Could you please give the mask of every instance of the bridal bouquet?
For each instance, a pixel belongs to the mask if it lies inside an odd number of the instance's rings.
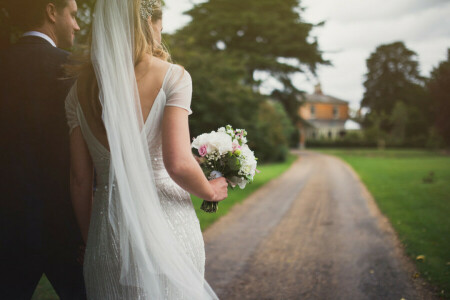
[[[217,130],[210,133],[204,133],[193,139],[192,148],[196,148],[200,156],[199,163],[204,173],[208,179],[214,179],[222,176],[226,178],[233,188],[237,185],[243,190],[247,183],[251,183],[256,172],[260,172],[256,169],[257,165],[257,159],[246,143],[247,143],[247,132],[243,129],[238,129],[234,130],[229,124],[225,127],[222,127]],[[208,213],[216,212],[218,208],[218,203],[204,200],[200,208]]]

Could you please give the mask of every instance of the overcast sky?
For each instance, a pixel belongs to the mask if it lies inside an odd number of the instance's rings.
[[[324,93],[349,101],[352,108],[357,110],[364,91],[362,84],[366,70],[365,61],[378,45],[389,43],[400,40],[405,42],[406,46],[417,53],[422,75],[428,76],[433,67],[446,58],[447,49],[450,45],[450,0],[393,0],[389,1],[369,0],[303,0],[301,5],[307,9],[303,14],[303,20],[314,23],[326,21],[324,26],[314,30],[313,35],[318,37],[320,47],[324,52],[324,57],[332,62],[334,66],[320,67],[317,79],[310,76],[306,77],[300,74],[294,77],[294,83],[301,89],[311,93],[314,89],[314,85],[319,79]],[[186,16],[181,13],[192,7],[192,3],[204,2],[200,0],[166,0],[166,6],[164,21],[164,31],[172,32],[186,24],[190,19]],[[277,84],[268,79],[264,86],[266,91]],[[262,73],[259,78],[266,78]]]

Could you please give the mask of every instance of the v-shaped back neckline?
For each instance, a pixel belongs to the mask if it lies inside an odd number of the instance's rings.
[[[148,121],[151,114],[154,106],[159,97],[160,97],[161,93],[165,93],[164,90],[166,82],[168,75],[171,70],[173,66],[171,63],[166,71],[161,87],[157,95],[154,100],[149,112],[146,117],[145,120],[143,118],[143,129],[146,128],[147,122]],[[142,110],[142,104],[141,106],[141,112]]]
[[[166,72],[160,89],[156,97],[155,98],[145,121],[143,119],[143,124],[141,132],[141,134],[147,130],[147,123],[149,123],[152,118],[151,117],[154,111],[153,107],[154,108],[161,95],[165,94],[164,90],[167,78],[174,64],[170,64]],[[74,88],[76,93],[77,101],[77,110],[78,108],[82,117],[89,135],[90,135],[92,140],[97,144],[105,151],[109,154],[110,154],[110,152],[108,148],[102,143],[98,139],[94,134],[91,129],[87,121],[80,103],[78,100],[77,82],[74,83],[75,87]],[[141,109],[142,111],[142,107],[141,105]]]

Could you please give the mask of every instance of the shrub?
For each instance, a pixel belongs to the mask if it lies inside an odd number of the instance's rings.
[[[289,149],[289,139],[295,129],[292,125],[284,109],[280,103],[269,100],[263,102],[259,105],[256,119],[254,124],[248,128],[249,146],[255,151],[255,155],[262,161],[266,162],[271,161],[284,161],[288,155]]]

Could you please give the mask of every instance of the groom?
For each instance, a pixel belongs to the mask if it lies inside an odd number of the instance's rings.
[[[75,0],[10,0],[9,15],[26,31],[16,44],[0,52],[0,248],[0,299],[30,299],[41,277],[44,273],[61,299],[86,299],[81,261],[77,259],[82,242],[81,236],[76,223],[69,196],[69,163],[68,134],[64,110],[64,101],[72,82],[68,80],[62,80],[64,75],[62,65],[67,62],[68,53],[58,48],[69,48],[73,45],[74,35],[79,29],[76,19],[77,7]]]

